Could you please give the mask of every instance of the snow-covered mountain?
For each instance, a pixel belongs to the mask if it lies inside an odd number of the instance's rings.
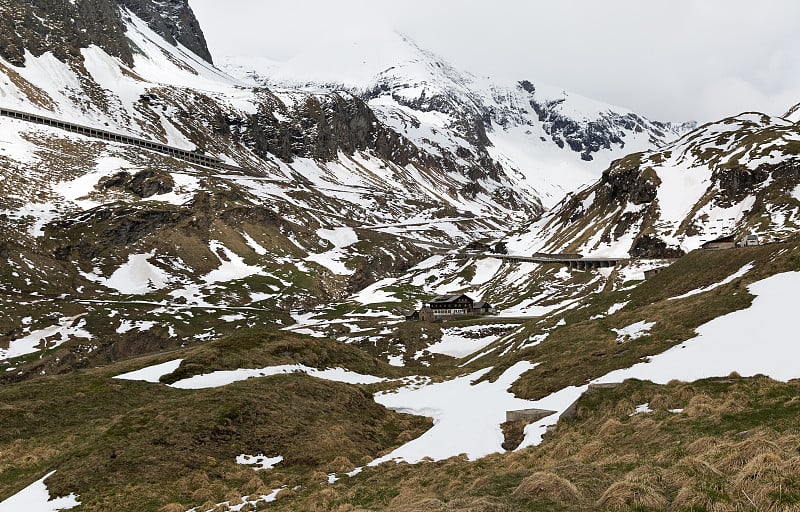
[[[783,117],[788,120],[792,122],[796,123],[800,122],[800,102],[789,109]]]
[[[224,71],[214,66],[187,0],[8,0],[0,4],[0,411],[0,510],[46,509],[199,511],[266,507],[278,510],[429,510],[782,509],[797,503],[797,388],[767,380],[798,378],[792,307],[797,298],[800,214],[800,105],[778,118],[748,113],[703,126],[671,141],[691,126],[661,123],[533,81],[502,83],[462,72],[403,37],[388,32],[358,43],[323,47],[284,63],[231,60]],[[726,251],[695,251],[679,259],[640,260],[586,271],[488,254],[489,245],[505,237],[510,252],[557,251],[660,257],[676,256],[732,229],[786,242]],[[497,314],[456,317],[446,322],[406,321],[403,315],[439,294],[467,294]],[[538,221],[537,217],[567,191],[572,192]],[[672,380],[708,378],[706,382],[678,385]],[[662,270],[645,281],[645,270]]]
[[[285,88],[312,91],[347,91],[364,99],[381,120],[399,132],[405,134],[416,144],[434,153],[450,155],[470,166],[470,176],[505,173],[521,188],[537,195],[545,206],[551,206],[566,193],[583,184],[593,181],[611,161],[626,154],[663,145],[693,127],[693,123],[674,124],[651,121],[626,109],[589,99],[537,81],[532,82],[522,77],[515,83],[496,82],[490,77],[480,77],[458,70],[438,56],[420,47],[408,37],[392,32],[380,32],[356,39],[341,38],[297,55],[286,62],[278,62],[237,57],[225,59],[223,67],[244,80],[278,89]]]
[[[64,353],[37,371],[51,371],[93,358],[102,361],[161,347],[204,340],[247,325],[284,325],[292,321],[289,312],[345,298],[380,280],[402,272],[438,252],[463,246],[475,239],[502,236],[506,229],[542,212],[537,194],[483,154],[460,156],[457,149],[441,151],[382,119],[362,98],[346,91],[272,90],[243,83],[216,68],[182,42],[180,28],[194,26],[179,15],[143,20],[158,4],[125,5],[99,0],[95,15],[78,17],[85,3],[53,0],[48,10],[19,3],[3,3],[4,21],[10,20],[6,51],[0,58],[0,107],[52,118],[50,126],[0,116],[0,259],[0,303],[5,313],[0,322],[0,356],[4,359],[64,345]],[[220,169],[113,140],[60,130],[60,121],[131,136],[219,159],[228,167]],[[186,316],[176,312],[245,308],[243,314]],[[151,305],[120,309],[119,302],[132,300]],[[68,308],[59,300],[40,300],[44,297],[71,297]],[[23,378],[28,372],[3,374],[9,378]],[[54,333],[62,333],[54,343],[43,341]],[[161,34],[172,26],[171,40]],[[35,306],[35,320],[25,323]],[[68,37],[73,30],[86,36]]]
[[[798,115],[796,107],[781,118],[758,113],[746,113],[704,125],[659,150],[631,154],[613,163],[596,183],[567,196],[559,205],[530,227],[526,233],[509,240],[512,251],[524,253],[534,251],[563,251],[602,256],[676,257],[697,248],[703,243],[727,235],[756,234],[764,241],[794,237],[800,227],[800,131],[792,116]]]
[[[2,247],[12,262],[1,285],[8,294],[35,290],[91,296],[146,295],[179,298],[184,305],[258,306],[283,311],[347,296],[372,283],[414,266],[433,252],[463,246],[475,239],[500,237],[507,230],[535,217],[567,187],[588,180],[609,157],[633,147],[658,145],[683,128],[646,121],[632,113],[525,82],[503,87],[461,72],[402,37],[389,33],[381,45],[342,54],[355,64],[325,68],[299,58],[269,79],[280,87],[253,86],[252,77],[234,78],[210,64],[202,33],[186,3],[99,0],[93,15],[80,16],[86,4],[52,0],[47,7],[8,2],[2,7],[9,30],[0,62],[0,106],[154,141],[222,160],[229,168],[223,172],[119,142],[94,139],[55,128],[2,117],[3,167]],[[267,273],[271,282],[244,284],[240,281]],[[223,283],[237,282],[236,288],[210,299]],[[332,77],[343,69],[355,70],[340,80]],[[302,84],[299,74],[314,70]],[[367,58],[364,70],[356,63]]]

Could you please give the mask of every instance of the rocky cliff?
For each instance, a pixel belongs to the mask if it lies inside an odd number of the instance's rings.
[[[80,49],[95,45],[131,66],[133,53],[140,50],[133,47],[125,36],[126,29],[121,8],[128,9],[146,22],[157,33],[173,44],[182,44],[205,60],[211,63],[211,57],[200,26],[186,0],[84,0],[77,2],[66,0],[10,0],[0,4],[0,55],[13,65],[24,66],[26,51],[37,57],[49,52],[63,62],[79,59]]]

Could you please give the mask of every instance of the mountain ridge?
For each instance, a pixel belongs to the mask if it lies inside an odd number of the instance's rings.
[[[800,135],[794,121],[751,112],[699,127],[656,122],[531,80],[502,84],[465,74],[430,53],[393,38],[406,57],[368,77],[358,91],[335,84],[279,87],[247,82],[248,70],[225,73],[182,42],[174,29],[199,42],[199,33],[180,19],[185,0],[144,2],[138,9],[175,8],[163,23],[109,2],[121,25],[75,37],[37,56],[25,47],[24,66],[0,54],[0,105],[157,142],[183,151],[156,152],[114,138],[0,116],[0,508],[26,496],[66,496],[86,511],[179,512],[259,509],[432,511],[771,510],[795,507],[800,495],[792,306],[800,298]],[[462,316],[456,312],[446,322],[409,321],[409,314],[439,295],[469,295],[491,314]],[[727,227],[758,233],[766,244],[723,251],[692,250]],[[18,33],[37,53],[55,37],[80,29],[71,21]],[[544,263],[498,258],[493,249],[528,255],[532,250],[571,253]],[[609,267],[581,269],[580,254],[633,254]],[[12,4],[31,15],[55,0]],[[200,157],[225,163],[211,168]]]
[[[513,239],[512,244],[517,251],[575,251],[595,255],[674,257],[698,248],[703,243],[727,234],[758,233],[764,240],[783,239],[796,231],[799,219],[793,207],[800,198],[797,193],[800,146],[795,124],[782,117],[774,117],[759,113],[744,113],[716,122],[706,123],[660,150],[632,154],[613,163],[598,182],[571,195],[530,229],[530,237],[522,236]]]

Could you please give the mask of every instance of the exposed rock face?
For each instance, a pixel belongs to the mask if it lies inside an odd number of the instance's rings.
[[[453,129],[460,134],[471,144],[481,149],[492,145],[486,131],[487,127],[491,126],[491,116],[481,101],[476,98],[471,98],[472,104],[461,104],[448,94],[429,94],[425,90],[416,98],[401,94],[403,89],[397,90],[397,84],[388,79],[384,78],[369,91],[361,95],[365,102],[384,95],[389,91],[392,91],[391,96],[398,104],[419,112],[437,112],[449,115],[453,118]]]
[[[203,34],[195,17],[186,0],[84,0],[73,2],[69,0],[8,0],[0,3],[0,55],[16,66],[24,66],[26,49],[36,57],[51,51],[55,57],[65,62],[80,59],[80,49],[95,45],[129,65],[133,62],[133,51],[126,37],[120,7],[127,8],[147,22],[150,27],[170,42],[182,44],[210,63],[211,59]]]
[[[119,4],[129,9],[148,24],[152,29],[170,43],[175,44],[180,43],[207,62],[212,63],[212,58],[207,46],[203,32],[187,0],[116,0]]]
[[[348,293],[354,293],[364,288],[388,275],[396,275],[410,269],[421,261],[430,256],[430,252],[412,243],[396,243],[392,249],[392,254],[382,251],[378,251],[366,254],[360,259],[353,275],[348,279],[347,288]]]
[[[800,102],[789,109],[782,117],[790,120],[796,122],[800,122]]]
[[[768,171],[761,167],[754,169],[749,169],[745,167],[737,167],[732,169],[722,169],[717,172],[715,178],[719,184],[721,196],[726,200],[733,203],[740,201],[753,192],[755,186],[762,183],[768,179],[770,175]]]
[[[309,96],[304,103],[289,113],[291,121],[278,121],[271,112],[250,116],[245,137],[258,155],[266,156],[269,152],[290,163],[295,158],[313,158],[326,161],[335,159],[339,151],[349,154],[359,150],[373,149],[378,155],[385,157],[400,165],[406,165],[417,152],[414,147],[395,132],[388,129],[378,121],[371,109],[360,99],[352,95],[334,93],[321,96]]]
[[[559,112],[558,106],[566,100],[564,98],[545,101],[538,100],[534,95],[535,87],[529,81],[521,81],[519,86],[531,95],[529,99],[530,106],[534,109],[545,130],[560,148],[567,146],[573,151],[580,153],[583,160],[589,161],[593,160],[592,154],[616,145],[625,146],[625,133],[647,133],[652,144],[657,145],[668,138],[668,133],[682,132],[694,127],[694,123],[687,123],[680,125],[647,120],[634,113],[620,113],[609,111],[601,114],[596,121],[580,122]]]
[[[611,199],[619,203],[623,203],[628,200],[635,205],[651,203],[657,196],[658,188],[661,182],[656,173],[650,168],[641,169],[638,155],[634,154],[615,163],[602,174],[601,181],[606,187]]]
[[[117,208],[102,206],[87,212],[78,218],[61,220],[46,227],[45,232],[47,237],[58,241],[59,246],[54,249],[55,258],[61,260],[69,260],[73,259],[90,260],[104,253],[111,248],[121,246],[128,246],[165,227],[170,226],[174,228],[182,221],[186,220],[192,216],[192,212],[187,209],[179,210],[175,208],[153,208],[146,210],[125,206]]]
[[[23,67],[26,49],[36,57],[50,51],[58,60],[67,61],[75,59],[80,55],[79,50],[92,45],[97,45],[111,55],[119,58],[128,64],[132,64],[132,53],[128,42],[124,35],[125,30],[118,7],[113,0],[83,0],[79,2],[71,2],[67,0],[10,0],[0,3],[0,55],[14,65]]]
[[[144,170],[132,175],[125,170],[102,182],[101,187],[105,189],[112,188],[116,188],[128,191],[142,198],[150,197],[155,195],[168,193],[172,191],[174,186],[174,181],[171,175],[163,171],[149,170]]]
[[[674,247],[670,247],[662,240],[656,237],[649,235],[641,235],[634,243],[630,251],[631,257],[638,258],[678,258],[685,255],[685,252],[679,248]]]

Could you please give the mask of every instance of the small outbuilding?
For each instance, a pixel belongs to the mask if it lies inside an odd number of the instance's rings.
[[[735,248],[736,244],[735,235],[727,235],[704,243],[701,246],[702,249],[711,250],[719,250]]]
[[[474,302],[472,310],[474,314],[480,314],[478,315],[489,314],[496,312],[493,307],[490,303],[482,301]]]

